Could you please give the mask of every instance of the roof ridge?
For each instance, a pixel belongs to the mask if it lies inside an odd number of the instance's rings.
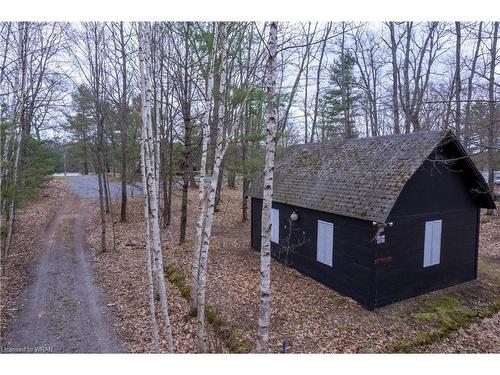
[[[297,147],[310,147],[323,145],[328,144],[342,144],[350,142],[356,142],[371,141],[380,139],[391,138],[403,138],[417,136],[422,136],[434,134],[441,134],[443,137],[447,135],[453,135],[453,132],[449,129],[440,129],[436,130],[422,130],[415,132],[408,133],[390,134],[369,137],[347,138],[334,140],[330,140],[322,142],[304,143],[293,144],[284,148]]]

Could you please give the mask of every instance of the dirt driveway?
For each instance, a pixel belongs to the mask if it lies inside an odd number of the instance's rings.
[[[20,297],[19,303],[21,311],[11,323],[6,335],[4,352],[73,352],[84,353],[107,352],[119,352],[123,349],[112,325],[113,319],[106,305],[103,294],[95,282],[87,246],[85,227],[85,219],[96,204],[95,200],[90,198],[85,199],[75,195],[70,195],[61,207],[47,228],[42,245],[43,249],[32,265],[32,281]]]

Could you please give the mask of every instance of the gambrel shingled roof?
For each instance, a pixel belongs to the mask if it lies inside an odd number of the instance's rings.
[[[409,179],[430,155],[436,147],[446,141],[457,140],[450,131],[423,131],[414,133],[344,140],[339,142],[309,144],[292,146],[278,154],[275,161],[273,201],[295,206],[308,208],[340,215],[378,222],[385,222],[402,190]],[[252,183],[248,195],[262,199],[263,175]],[[481,185],[485,186],[484,180],[472,163],[472,168],[481,180]]]

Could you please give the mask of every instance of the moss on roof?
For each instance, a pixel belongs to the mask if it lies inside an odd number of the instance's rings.
[[[414,133],[366,138],[351,139],[329,143],[320,143],[291,146],[277,155],[275,163],[273,201],[371,221],[385,222],[403,188],[409,179],[438,145],[452,134],[447,131],[423,131]],[[258,198],[262,198],[263,176],[259,176],[250,186],[249,195]]]

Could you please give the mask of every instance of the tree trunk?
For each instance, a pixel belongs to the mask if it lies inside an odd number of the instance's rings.
[[[144,165],[143,169],[146,173],[146,184],[144,192],[148,197],[149,205],[149,212],[151,227],[153,252],[154,256],[164,327],[164,332],[167,342],[168,351],[173,353],[173,345],[172,330],[168,310],[167,292],[165,283],[164,274],[163,256],[161,247],[159,217],[159,194],[158,190],[159,166],[158,162],[155,163],[158,154],[157,150],[158,145],[153,130],[151,114],[151,101],[152,93],[150,76],[151,72],[150,64],[149,31],[149,23],[139,23],[139,48],[141,83],[142,121],[142,143],[144,150]]]
[[[172,118],[170,122],[169,133],[169,167],[168,172],[169,170],[168,181],[168,200],[166,210],[166,214],[167,218],[166,225],[170,225],[171,219],[172,195],[173,186],[174,172],[173,149],[173,121]]]
[[[215,195],[219,179],[218,176],[223,158],[229,143],[224,144],[223,135],[223,122],[225,113],[224,109],[225,89],[226,80],[225,78],[226,72],[225,61],[226,36],[225,23],[221,21],[218,25],[218,33],[220,36],[220,77],[221,77],[219,89],[220,91],[217,97],[219,101],[219,115],[216,121],[217,125],[217,134],[215,154],[215,161],[213,167],[210,184],[203,235],[203,241],[200,254],[198,277],[197,312],[197,348],[200,353],[206,352],[205,335],[205,300],[207,277],[208,255],[210,243],[215,204]]]
[[[319,106],[320,92],[320,88],[321,68],[325,52],[328,36],[330,32],[331,28],[331,23],[328,23],[324,38],[323,45],[322,43],[321,49],[316,78],[316,84],[315,103],[311,128],[311,135],[310,142],[313,143],[316,132]]]
[[[233,189],[237,188],[236,187],[236,175],[234,170],[230,170],[228,174],[227,180],[228,178],[228,185],[227,183],[228,188]]]
[[[455,22],[456,33],[456,37],[455,74],[455,131],[456,135],[460,140],[461,134],[461,104],[460,100],[461,90],[461,72],[460,68],[461,46],[461,26],[460,22]]]
[[[248,219],[248,198],[247,194],[249,186],[249,180],[247,163],[248,143],[248,139],[250,123],[250,114],[247,105],[247,109],[245,113],[244,124],[244,133],[242,147],[242,154],[243,176],[242,199],[242,222],[246,222]]]
[[[400,134],[399,116],[398,93],[398,79],[399,71],[397,63],[397,46],[395,34],[394,22],[389,22],[389,26],[391,41],[392,75],[393,82],[392,89],[392,100],[394,128],[394,134]]]
[[[219,167],[217,182],[217,185],[215,199],[215,212],[219,212],[220,210],[221,194],[223,182],[224,170],[224,166],[225,162],[223,158]]]
[[[184,73],[183,80],[182,95],[182,112],[184,124],[184,152],[183,179],[182,196],[181,209],[180,232],[179,243],[184,243],[186,235],[187,221],[188,190],[192,177],[193,172],[192,163],[192,129],[191,124],[189,82],[188,69],[189,47],[188,38],[189,22],[186,26],[187,29],[185,37]]]
[[[115,222],[115,218],[114,214],[112,201],[110,201],[110,211],[112,232],[113,248],[114,252],[116,249],[116,237]],[[104,177],[106,180],[106,185],[109,197],[111,196],[110,191],[109,182],[107,174],[105,174]]]
[[[206,189],[205,185],[206,165],[210,132],[210,113],[213,96],[213,74],[215,62],[217,39],[217,30],[213,36],[213,45],[208,64],[208,74],[205,98],[205,111],[202,122],[202,143],[198,192],[199,199],[198,204],[198,216],[196,224],[196,228],[195,241],[193,249],[193,255],[191,279],[190,305],[191,311],[196,311],[197,307],[198,285],[200,260],[200,256],[204,222],[206,210]]]
[[[11,244],[15,219],[15,197],[12,197],[10,201],[8,214],[7,233],[5,244],[3,261],[6,262],[9,252]],[[14,149],[14,161],[12,169],[12,182],[11,186],[16,190],[17,184],[21,146],[22,138],[22,132],[21,128],[19,128],[15,138]]]
[[[13,162],[12,171],[11,188],[16,192],[17,186],[18,173],[22,151],[23,140],[26,126],[24,125],[25,117],[26,89],[27,83],[27,74],[26,47],[28,35],[27,28],[23,22],[19,27],[18,52],[18,67],[15,86],[19,88],[19,92],[14,93],[15,98],[12,114],[13,127],[17,127],[16,136],[14,140],[13,153]],[[7,228],[7,233],[4,250],[4,262],[6,262],[10,249],[13,233],[15,218],[15,210],[16,206],[15,197],[12,197],[9,204]],[[20,114],[17,117],[16,106]]]
[[[101,173],[102,171],[102,179],[104,196],[105,208],[105,212],[108,213],[110,212],[110,197],[108,193],[109,190],[107,185],[108,185],[107,173],[109,173],[109,168],[107,160],[107,154],[105,150],[103,153],[102,168]],[[104,147],[104,141],[102,141],[101,146],[101,151]]]
[[[83,165],[83,171],[84,175],[88,175],[89,173],[88,160],[87,143],[87,139],[85,131],[83,133],[83,154],[84,158]]]
[[[257,352],[266,352],[268,346],[269,330],[271,314],[271,310],[270,299],[271,295],[270,284],[271,260],[271,214],[273,187],[274,162],[276,142],[276,116],[277,112],[276,103],[276,76],[277,66],[276,62],[277,48],[277,22],[272,22],[270,28],[268,46],[269,54],[266,67],[267,73],[266,85],[267,87],[267,113],[266,136],[266,150],[264,176],[263,201],[262,214],[261,239],[260,285],[260,308],[258,326]]]
[[[494,177],[495,161],[497,138],[497,133],[495,121],[496,114],[495,108],[496,108],[494,87],[495,83],[495,72],[497,53],[497,44],[499,23],[498,21],[493,23],[493,31],[491,51],[490,73],[488,90],[489,94],[489,116],[488,139],[488,184],[491,194],[494,194]],[[486,214],[492,215],[496,215],[496,209],[488,209]]]
[[[478,33],[475,50],[472,62],[470,75],[468,79],[467,94],[467,100],[465,110],[464,133],[464,144],[467,151],[470,151],[471,125],[471,113],[470,115],[471,107],[471,103],[473,88],[473,82],[475,74],[476,66],[482,41],[482,22],[480,22],[479,25]]]
[[[99,204],[100,209],[101,227],[101,252],[106,252],[106,228],[105,211],[105,207],[103,189],[103,171],[101,158],[100,154],[99,145],[96,154],[97,159],[96,166],[96,171],[98,179]]]
[[[311,56],[310,55],[306,49],[306,51],[307,57],[305,67],[305,74],[304,97],[303,107],[304,111],[304,143],[308,144],[308,94],[309,72],[309,65]],[[308,33],[309,35],[311,24],[311,22],[308,22]]]
[[[121,199],[120,222],[127,222],[127,154],[128,132],[128,116],[127,93],[127,74],[126,55],[123,22],[120,22],[120,48],[122,64],[122,87],[121,110],[121,185]]]
[[[405,115],[405,133],[411,133],[411,121],[410,98],[410,81],[409,77],[410,59],[410,51],[412,31],[413,22],[406,22],[406,42],[404,64],[403,71],[404,83],[404,102],[403,107]]]

